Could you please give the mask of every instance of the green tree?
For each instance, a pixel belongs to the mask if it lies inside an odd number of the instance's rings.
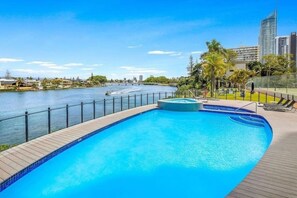
[[[58,88],[61,84],[62,83],[62,79],[58,78],[53,79],[51,81],[52,86],[53,84],[53,88]]]
[[[94,75],[96,76],[92,76],[87,80],[89,81],[94,85],[101,85],[106,83],[107,81],[107,80],[106,76],[98,75]]]
[[[202,73],[202,69],[203,71],[202,65],[201,63],[197,63],[193,68],[191,75],[192,78],[193,76],[193,82],[194,84],[192,85],[196,88],[202,88],[203,82],[204,84],[204,79]]]
[[[228,70],[232,69],[233,67],[234,69],[236,58],[237,58],[237,54],[234,50],[226,49],[223,54],[225,58],[225,62]]]
[[[246,64],[247,69],[251,71],[255,71],[256,75],[258,76],[262,76],[262,72],[264,67],[262,63],[258,61],[253,61]]]
[[[211,97],[215,96],[214,95],[214,90],[215,80],[216,78],[220,78],[225,75],[227,66],[225,62],[225,57],[221,54],[217,52],[207,52],[203,57],[202,65],[203,71],[203,75],[206,79],[210,80],[211,92]]]
[[[224,54],[226,53],[226,49],[224,49],[222,45],[219,43],[221,42],[219,42],[214,39],[212,41],[208,42],[206,42],[206,43],[208,50],[209,53],[215,52],[217,53]]]
[[[255,72],[250,70],[238,69],[239,70],[235,70],[231,76],[229,76],[229,80],[236,85],[239,89],[243,89],[249,78],[255,75]]]
[[[189,58],[189,63],[187,69],[189,75],[191,75],[192,72],[195,65],[193,60],[193,56],[191,54]]]

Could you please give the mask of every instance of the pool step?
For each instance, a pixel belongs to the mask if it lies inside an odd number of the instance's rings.
[[[260,123],[265,123],[265,121],[259,118],[254,117],[250,116],[239,116],[240,118],[248,121],[252,121]]]
[[[263,120],[253,117],[249,116],[230,116],[230,119],[235,121],[238,122],[245,124],[246,124],[259,127],[265,127],[264,122]]]

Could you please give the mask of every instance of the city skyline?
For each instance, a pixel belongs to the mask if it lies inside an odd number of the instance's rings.
[[[261,21],[276,9],[274,1],[266,2],[255,0],[243,2],[230,1],[226,2],[216,1],[209,2],[188,0],[183,2],[175,1],[166,2],[150,1],[144,1],[140,2],[126,1],[124,5],[119,1],[112,0],[108,2],[96,1],[83,2],[78,0],[71,3],[66,3],[55,1],[46,1],[40,2],[30,1],[26,2],[12,1],[4,3],[0,9],[0,24],[3,28],[0,34],[0,76],[4,76],[7,69],[13,76],[54,77],[76,77],[87,78],[92,73],[100,75],[106,75],[109,79],[124,78],[130,78],[141,75],[145,78],[151,75],[157,76],[164,75],[170,77],[184,76],[188,74],[186,70],[190,54],[196,59],[206,50],[205,42],[214,39],[218,40],[225,48],[236,48],[242,46],[252,46],[257,45]],[[292,0],[287,0],[278,5],[278,35],[288,35],[292,32],[297,31],[297,23],[294,8],[297,3]]]

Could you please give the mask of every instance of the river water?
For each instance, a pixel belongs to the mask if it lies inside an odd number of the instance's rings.
[[[155,103],[160,98],[170,96],[176,91],[176,87],[162,86],[138,85],[109,85],[111,86],[88,88],[57,90],[21,92],[6,92],[0,93],[0,144],[18,144],[26,141],[26,137],[25,133],[26,129],[24,112],[29,111],[28,122],[28,140],[47,134],[50,131],[55,131],[67,127],[67,112],[68,114],[68,126],[79,124],[82,120],[85,121],[115,112],[142,105]],[[49,106],[52,110],[50,112],[50,129],[48,128],[49,123],[47,110]],[[4,118],[20,115],[22,117],[1,121]],[[106,92],[110,92],[110,96],[105,96]],[[45,111],[41,113],[33,114],[39,111]],[[65,110],[68,103],[69,109]],[[92,103],[95,99],[96,103]],[[104,105],[104,99],[106,100]]]

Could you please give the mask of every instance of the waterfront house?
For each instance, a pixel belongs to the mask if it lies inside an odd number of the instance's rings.
[[[0,89],[5,90],[14,89],[16,85],[16,80],[12,79],[0,79]]]

